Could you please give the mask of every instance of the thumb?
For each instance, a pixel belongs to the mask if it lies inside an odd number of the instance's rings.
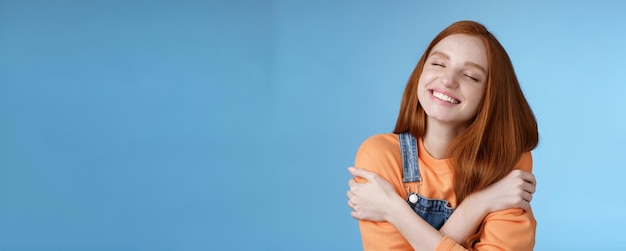
[[[377,174],[374,173],[360,168],[350,167],[348,168],[349,172],[356,178],[361,178],[366,180],[365,181],[369,183],[374,181],[375,177],[376,179]],[[356,180],[359,181],[358,179]]]

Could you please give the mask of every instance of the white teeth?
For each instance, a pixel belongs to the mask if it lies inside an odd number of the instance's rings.
[[[459,104],[457,103],[461,102],[449,96],[439,92],[433,91],[433,96],[434,96],[441,100],[454,104]]]

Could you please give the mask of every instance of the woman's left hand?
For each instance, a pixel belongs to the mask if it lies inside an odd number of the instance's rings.
[[[351,216],[356,219],[374,221],[387,221],[389,215],[393,208],[398,202],[405,203],[395,191],[393,187],[388,181],[376,174],[359,168],[350,167],[348,170],[355,178],[358,177],[365,179],[367,181],[363,183],[356,182],[354,178],[349,180],[349,185],[350,189],[347,192],[348,202],[348,206],[353,209]]]

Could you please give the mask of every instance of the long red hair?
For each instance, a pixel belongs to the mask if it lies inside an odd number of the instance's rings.
[[[409,132],[416,137],[423,137],[426,130],[426,114],[419,102],[417,92],[419,79],[426,61],[432,49],[439,41],[452,34],[465,34],[475,36],[483,40],[486,48],[488,61],[488,73],[486,89],[482,103],[474,119],[470,121],[467,128],[456,138],[452,141],[447,150],[447,156],[454,171],[453,185],[458,204],[471,193],[485,188],[502,178],[512,171],[522,154],[535,148],[538,143],[538,132],[536,120],[533,113],[522,92],[510,59],[504,48],[498,41],[482,24],[471,21],[459,21],[451,25],[438,34],[432,41],[420,59],[409,80],[404,92],[394,133]],[[469,239],[467,244],[472,245],[477,238],[476,234]]]

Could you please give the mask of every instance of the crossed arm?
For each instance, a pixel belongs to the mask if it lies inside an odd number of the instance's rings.
[[[350,213],[355,219],[378,222],[388,222],[396,228],[415,250],[435,250],[445,236],[452,239],[458,243],[464,243],[468,236],[474,233],[487,214],[505,209],[518,208],[525,210],[530,210],[530,202],[536,186],[535,176],[531,173],[519,170],[514,170],[504,178],[483,190],[474,193],[470,195],[458,205],[454,212],[442,228],[438,231],[416,214],[403,199],[395,191],[392,185],[383,178],[375,173],[356,168],[349,168],[350,173],[355,177],[366,181],[361,183],[357,182],[353,178],[349,182],[350,188],[347,193],[348,199],[348,206],[354,210]]]

